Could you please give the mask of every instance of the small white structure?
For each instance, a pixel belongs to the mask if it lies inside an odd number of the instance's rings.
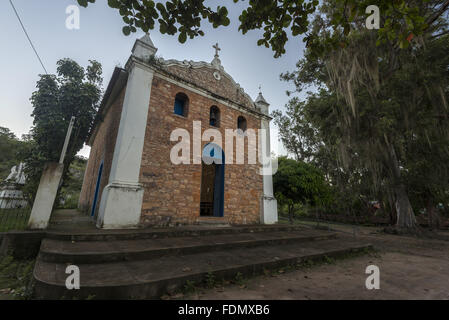
[[[23,196],[23,191],[19,190],[21,185],[22,187],[25,183],[24,165],[25,164],[21,163],[17,166],[13,166],[9,175],[5,181],[5,185],[1,187],[0,194],[0,209],[9,209],[27,207],[27,202]]]

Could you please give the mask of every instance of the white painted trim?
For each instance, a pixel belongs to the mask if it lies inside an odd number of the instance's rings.
[[[268,172],[264,172],[263,177],[263,191],[262,202],[261,219],[261,223],[266,224],[272,224],[278,221],[277,201],[274,197],[273,182],[271,171],[272,171],[271,167],[268,171],[269,174],[265,174]],[[267,134],[265,138],[259,137],[261,142],[262,154],[271,155],[270,134],[270,125],[268,120],[262,118],[261,123],[261,128],[266,130]],[[263,173],[263,166],[261,170]]]
[[[148,117],[149,104],[154,72],[138,63],[130,63],[129,68],[129,73],[118,132],[108,184],[103,191],[99,211],[97,226],[105,228],[130,228],[137,227],[140,221],[143,196],[143,186],[139,183],[141,163]]]

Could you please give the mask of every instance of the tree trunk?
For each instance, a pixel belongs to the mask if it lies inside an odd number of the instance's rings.
[[[395,187],[396,203],[397,220],[396,227],[403,229],[416,229],[417,225],[415,216],[407,194],[405,188],[404,184],[400,184]]]
[[[441,226],[441,218],[438,212],[435,208],[433,204],[433,198],[429,197],[426,204],[426,211],[428,216],[428,220],[429,228],[432,229],[439,229]]]
[[[389,202],[388,206],[389,224],[392,226],[396,224],[395,206],[394,200],[390,201],[392,202]]]
[[[290,224],[293,224],[293,205],[289,204],[288,207],[288,215]]]
[[[389,149],[391,171],[394,177],[395,184],[394,189],[395,199],[395,204],[397,216],[396,227],[399,229],[415,230],[417,227],[416,219],[414,214],[413,209],[409,200],[404,183],[402,182],[399,162],[396,153],[394,146],[390,144],[388,139],[385,134],[385,140],[387,145]]]
[[[389,223],[390,225],[394,225],[396,222],[395,216],[394,214],[394,210],[395,209],[391,208],[389,210]]]

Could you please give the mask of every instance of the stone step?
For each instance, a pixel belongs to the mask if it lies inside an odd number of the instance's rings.
[[[211,235],[250,233],[263,232],[292,231],[307,230],[303,226],[277,225],[252,225],[240,226],[222,227],[198,225],[179,227],[152,229],[136,229],[114,230],[94,229],[86,231],[66,230],[62,231],[48,230],[46,234],[46,238],[55,240],[74,241],[102,241],[129,240],[150,239],[176,237],[185,237]]]
[[[102,241],[65,241],[50,239],[44,239],[40,249],[40,257],[43,261],[59,263],[69,262],[74,264],[97,263],[124,261],[145,260],[159,258],[164,256],[183,255],[239,248],[248,248],[265,245],[277,245],[298,242],[314,241],[330,239],[335,239],[337,235],[333,233],[325,233],[314,230],[301,230],[303,231],[263,232],[211,235],[191,237],[178,237],[149,239]]]
[[[369,244],[356,244],[352,241],[331,239],[320,241],[310,241],[299,244],[295,243],[247,248],[240,248],[185,255],[166,256],[156,259],[96,264],[80,264],[80,290],[68,290],[65,286],[65,281],[68,276],[65,272],[68,263],[55,263],[43,261],[39,256],[34,271],[35,285],[34,298],[52,299],[73,298],[85,299],[89,297],[97,299],[156,299],[167,292],[172,292],[183,287],[188,280],[198,284],[209,278],[233,280],[239,274],[246,276],[261,274],[266,271],[300,263],[309,260],[316,260],[325,257],[335,257],[352,252],[359,252],[371,247]]]
[[[198,219],[198,223],[201,225],[205,225],[219,227],[231,227],[231,225],[226,222],[223,217],[209,217],[203,216]]]

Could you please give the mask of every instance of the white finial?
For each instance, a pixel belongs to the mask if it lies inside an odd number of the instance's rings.
[[[144,36],[139,39],[137,39],[132,50],[132,54],[136,57],[143,60],[148,60],[151,55],[155,55],[157,51],[157,49],[154,45],[152,41],[148,32],[144,35]]]
[[[261,85],[259,85],[259,94],[255,101],[256,106],[260,109],[261,112],[265,114],[269,114],[269,109],[268,111],[269,104],[265,99],[262,94],[261,89]]]
[[[218,59],[219,55],[219,51],[221,51],[221,48],[219,48],[218,42],[213,46],[212,46],[215,50],[215,57],[217,57]]]

